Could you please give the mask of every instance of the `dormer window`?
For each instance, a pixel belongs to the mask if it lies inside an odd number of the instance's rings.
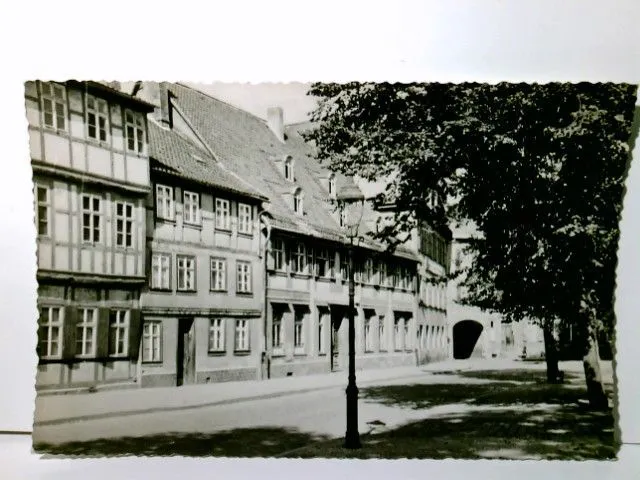
[[[335,176],[336,175],[332,174],[329,176],[328,183],[328,190],[330,198],[335,198],[336,196],[336,187]]]
[[[303,206],[303,195],[302,191],[299,187],[295,192],[293,198],[293,205],[295,213],[299,215],[302,215],[304,211]]]
[[[284,164],[284,173],[285,179],[291,182],[295,181],[294,180],[293,165],[293,160],[290,156],[285,159]]]

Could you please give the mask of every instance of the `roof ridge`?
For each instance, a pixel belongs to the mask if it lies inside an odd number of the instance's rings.
[[[174,84],[201,94],[213,100],[217,101],[243,113],[247,114],[253,117],[261,122],[266,124],[267,120],[264,119],[249,111],[237,106],[230,103],[224,100],[209,93],[200,90],[181,82],[177,82]]]

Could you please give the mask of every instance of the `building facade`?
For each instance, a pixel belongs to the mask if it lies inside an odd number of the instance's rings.
[[[146,114],[153,108],[148,104],[97,82],[26,82],[25,97],[33,175],[37,236],[37,263],[39,323],[38,336],[39,363],[36,383],[38,388],[61,388],[85,385],[135,383],[139,380],[138,349],[140,334],[140,293],[145,281],[145,199],[150,190],[149,178],[148,141]]]

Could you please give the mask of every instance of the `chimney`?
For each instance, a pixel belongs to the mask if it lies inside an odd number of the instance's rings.
[[[166,81],[159,83],[159,94],[160,106],[159,119],[162,125],[167,127],[172,128],[172,114],[171,101],[170,96],[171,94],[168,90]]]
[[[284,143],[284,126],[283,109],[280,107],[269,107],[267,110],[267,122],[269,127],[278,139],[279,141]]]
[[[122,87],[121,82],[117,81],[111,81],[106,84],[111,88],[115,90],[120,91],[122,90]]]

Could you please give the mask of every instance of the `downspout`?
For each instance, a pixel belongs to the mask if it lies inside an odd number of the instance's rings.
[[[266,229],[266,236],[262,251],[263,269],[263,290],[264,290],[262,319],[263,321],[263,333],[260,372],[261,379],[270,378],[270,360],[267,349],[268,341],[268,336],[267,331],[268,325],[268,317],[267,313],[268,301],[268,256],[271,231],[271,226],[266,216],[268,213],[265,209],[259,212],[258,216],[260,220],[264,225]],[[266,375],[263,369],[266,368]]]

